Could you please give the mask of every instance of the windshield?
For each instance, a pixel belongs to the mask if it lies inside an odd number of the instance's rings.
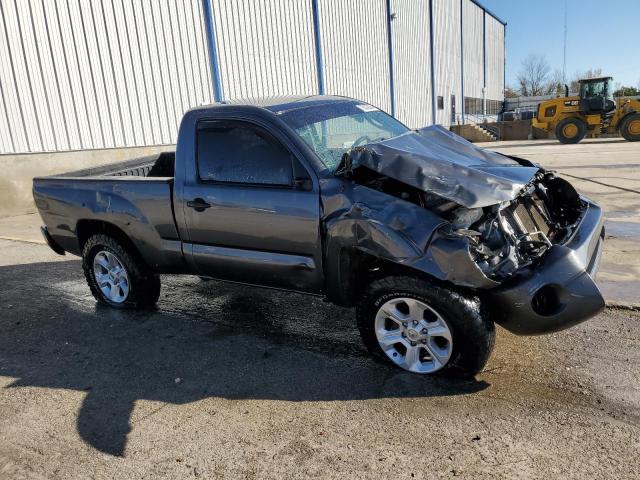
[[[306,107],[289,111],[282,114],[283,120],[291,126],[318,156],[329,170],[334,171],[339,164],[344,153],[354,147],[395,137],[409,131],[407,127],[389,115],[368,104],[353,102],[341,102],[333,104]]]

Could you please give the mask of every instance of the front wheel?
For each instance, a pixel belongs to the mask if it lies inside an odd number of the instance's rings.
[[[370,353],[410,372],[421,374],[439,373],[462,376],[473,376],[484,367],[493,349],[495,335],[494,324],[482,315],[478,299],[436,285],[424,280],[408,277],[389,277],[373,282],[361,298],[356,310],[358,326],[364,343]]]
[[[575,144],[580,142],[585,136],[587,132],[587,126],[584,121],[578,118],[566,118],[557,125],[555,132],[557,139],[563,144]]]
[[[158,300],[160,293],[160,280],[158,275],[152,273],[138,256],[136,252],[129,251],[121,242],[108,235],[99,234],[90,237],[86,242],[83,249],[83,269],[87,282],[94,297],[100,302],[115,308],[145,308],[154,305]]]
[[[620,132],[623,137],[628,141],[640,141],[640,113],[635,113],[626,117],[623,121],[620,127]]]

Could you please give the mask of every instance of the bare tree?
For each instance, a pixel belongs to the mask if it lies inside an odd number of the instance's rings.
[[[531,54],[522,61],[521,69],[517,78],[520,88],[521,95],[526,96],[533,96],[544,95],[548,87],[550,70],[550,67],[546,59],[543,55]]]
[[[555,68],[554,73],[550,75],[549,80],[546,86],[545,91],[546,94],[554,94],[558,96],[564,96],[564,87],[563,74],[561,70]]]

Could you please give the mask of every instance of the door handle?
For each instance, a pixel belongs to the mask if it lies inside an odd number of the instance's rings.
[[[187,202],[187,206],[194,209],[195,211],[200,212],[204,211],[206,209],[211,207],[211,205],[201,198],[197,198],[195,199]]]

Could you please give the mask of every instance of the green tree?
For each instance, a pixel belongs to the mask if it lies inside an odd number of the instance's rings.
[[[640,95],[640,89],[630,86],[619,86],[614,92],[614,96],[617,97],[632,96],[636,96]]]

